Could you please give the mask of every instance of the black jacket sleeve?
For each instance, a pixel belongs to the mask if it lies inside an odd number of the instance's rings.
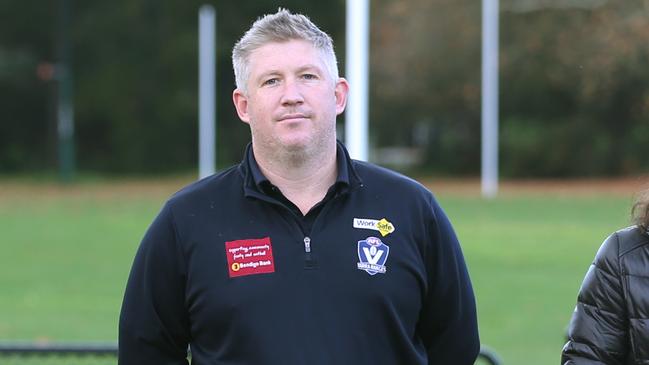
[[[599,250],[585,277],[579,292],[577,304],[573,313],[568,334],[569,340],[562,350],[561,365],[597,364],[618,365],[626,364],[628,322],[624,302],[619,260],[619,245],[618,234],[616,233],[607,238]]]
[[[144,237],[137,252],[129,277],[122,306],[119,324],[119,365],[139,364],[172,365],[187,364],[187,350],[190,336],[188,316],[185,306],[185,287],[186,277],[183,253],[179,247],[171,209],[168,203],[153,222]]]
[[[418,325],[418,331],[427,349],[429,364],[444,365],[473,365],[480,349],[475,299],[469,275],[457,237],[446,215],[433,198],[432,205],[434,220],[429,227],[430,245],[426,255],[429,286]]]

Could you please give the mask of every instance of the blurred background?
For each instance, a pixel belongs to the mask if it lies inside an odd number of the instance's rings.
[[[431,187],[452,219],[463,245],[477,292],[483,343],[492,346],[507,364],[545,364],[557,362],[579,285],[597,248],[609,232],[626,225],[634,194],[646,185],[649,165],[649,0],[500,0],[499,173],[504,182],[498,199],[482,200],[473,181],[480,175],[481,131],[481,2],[472,0],[372,0],[370,11],[370,160],[410,174]],[[333,38],[342,76],[345,71],[345,0],[246,0],[217,2],[190,0],[54,0],[0,0],[0,288],[0,340],[115,340],[119,306],[130,264],[140,238],[168,195],[196,178],[198,159],[198,8],[209,3],[216,9],[217,65],[217,169],[238,163],[250,138],[247,126],[238,120],[230,98],[235,83],[230,59],[232,46],[257,17],[281,7],[306,14]],[[65,146],[59,141],[57,119],[63,104],[73,116],[73,140]],[[65,184],[60,184],[62,154],[72,158]],[[343,132],[344,114],[337,120]],[[514,184],[534,178],[534,184]]]
[[[142,0],[78,1],[1,0],[0,13],[0,174],[57,170],[58,157],[56,114],[60,91],[56,82],[66,81],[73,106],[76,166],[82,172],[142,174],[188,171],[197,167],[198,40],[197,10],[203,1]],[[570,177],[628,175],[646,171],[649,165],[645,152],[649,130],[649,26],[647,1],[563,0],[502,0],[500,19],[500,164],[502,177]],[[371,2],[370,71],[370,142],[373,160],[423,172],[456,176],[476,176],[480,170],[480,113],[481,5],[479,1],[457,0],[375,0]],[[238,161],[249,138],[247,127],[237,119],[231,100],[234,83],[230,58],[233,44],[260,14],[274,12],[279,5],[307,14],[333,37],[343,75],[345,68],[345,1],[243,1],[214,3],[217,13],[217,71],[218,167],[226,167]],[[389,158],[384,151],[407,151],[407,159]],[[63,59],[69,68],[59,67]]]

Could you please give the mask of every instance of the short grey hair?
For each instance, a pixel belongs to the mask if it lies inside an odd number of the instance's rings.
[[[294,40],[302,40],[310,42],[314,47],[322,53],[327,70],[334,83],[338,78],[338,67],[331,37],[320,29],[307,17],[301,14],[294,14],[280,7],[275,14],[268,14],[256,20],[251,27],[235,45],[232,54],[232,60],[237,88],[247,93],[247,84],[250,74],[249,66],[251,52],[269,43],[279,43]]]

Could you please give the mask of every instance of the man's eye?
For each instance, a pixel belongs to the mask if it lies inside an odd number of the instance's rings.
[[[262,85],[273,85],[277,83],[278,81],[278,79],[276,78],[272,78],[270,79],[269,79],[263,82]]]
[[[302,77],[307,80],[315,80],[319,78],[316,75],[312,74],[303,74]]]

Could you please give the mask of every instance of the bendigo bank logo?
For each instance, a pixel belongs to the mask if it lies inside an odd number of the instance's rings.
[[[373,237],[369,237],[364,240],[358,241],[358,253],[359,261],[357,264],[357,269],[366,271],[369,275],[374,275],[378,273],[384,274],[386,272],[386,268],[385,264],[388,257],[390,248],[382,242],[379,238]]]
[[[228,273],[231,278],[235,277],[259,274],[275,273],[275,267],[273,255],[272,244],[269,236],[256,239],[245,239],[225,242],[225,248],[228,265]]]

